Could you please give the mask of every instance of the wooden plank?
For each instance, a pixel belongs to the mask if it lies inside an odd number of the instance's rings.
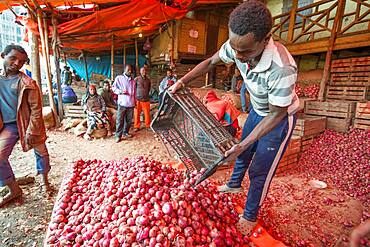
[[[333,130],[338,132],[342,132],[343,133],[348,132],[349,128],[351,125],[351,119],[341,119],[328,117],[327,120],[327,129]]]
[[[305,115],[301,115],[297,120],[296,126],[293,132],[294,135],[301,136],[301,137],[314,135],[317,134],[324,132],[326,128],[326,117],[322,117]]]
[[[354,121],[354,127],[358,129],[369,130],[370,130],[370,120],[356,119]]]
[[[355,106],[355,102],[341,101],[327,101],[323,102],[317,101],[308,101],[310,102],[306,102],[305,113],[309,115],[322,116],[341,118],[352,118],[354,114]]]
[[[370,101],[363,103],[359,102],[358,101],[356,105],[356,109],[355,118],[358,119],[366,119],[370,120]]]
[[[329,99],[350,100],[359,101],[366,100],[367,98],[370,87],[364,86],[328,86],[327,91],[326,98]]]
[[[68,117],[73,118],[82,118],[82,119],[86,118],[86,115],[84,114],[79,114],[65,113],[65,117],[68,118]]]

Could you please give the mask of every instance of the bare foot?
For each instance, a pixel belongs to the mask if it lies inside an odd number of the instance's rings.
[[[238,230],[244,235],[245,235],[249,236],[252,232],[254,228],[257,224],[257,222],[253,222],[248,220],[243,217],[240,217],[240,218],[236,225]]]
[[[5,205],[11,201],[22,196],[22,194],[23,194],[21,189],[19,188],[12,190],[4,196],[2,197],[0,197],[0,207],[4,206]]]

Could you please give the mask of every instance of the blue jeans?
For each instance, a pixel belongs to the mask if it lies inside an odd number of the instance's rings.
[[[232,188],[240,188],[247,169],[250,181],[250,185],[244,211],[243,217],[251,221],[256,221],[259,208],[262,204],[266,196],[272,179],[279,163],[289,143],[296,121],[296,116],[287,116],[271,131],[247,148],[243,153],[239,155],[235,163],[232,175],[227,185]],[[242,133],[242,141],[246,138],[264,117],[258,115],[252,108],[244,125]]]
[[[126,107],[118,105],[117,111],[116,124],[116,130],[115,137],[122,137],[122,134],[126,134],[125,135],[129,134],[129,130],[132,123],[134,111],[134,107]]]
[[[8,124],[4,124],[3,130],[0,130],[0,186],[4,186],[15,180],[14,174],[9,162],[9,157],[15,145],[19,139],[18,129],[16,123],[12,123]],[[50,168],[49,156],[47,148],[45,143],[34,147],[34,152],[36,160],[36,168],[39,173],[42,174],[49,172]]]
[[[243,81],[240,93],[241,100],[241,104],[242,110],[243,112],[247,112],[246,101],[246,95],[245,97],[246,91],[246,87],[244,82]]]

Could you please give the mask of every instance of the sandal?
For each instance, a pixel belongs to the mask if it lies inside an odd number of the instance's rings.
[[[254,229],[257,224],[257,222],[250,221],[246,219],[245,219],[242,215],[236,225],[237,229],[244,235],[250,236]]]

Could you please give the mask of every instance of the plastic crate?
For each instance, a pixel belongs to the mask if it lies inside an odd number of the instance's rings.
[[[169,146],[173,149],[184,164],[189,170],[200,170],[202,167],[207,169],[214,168],[223,160],[225,152],[238,142],[221,124],[193,93],[188,89],[184,89],[173,94],[166,92],[163,97],[162,103],[156,115],[151,124],[152,130],[157,133],[164,142],[167,147]]]

